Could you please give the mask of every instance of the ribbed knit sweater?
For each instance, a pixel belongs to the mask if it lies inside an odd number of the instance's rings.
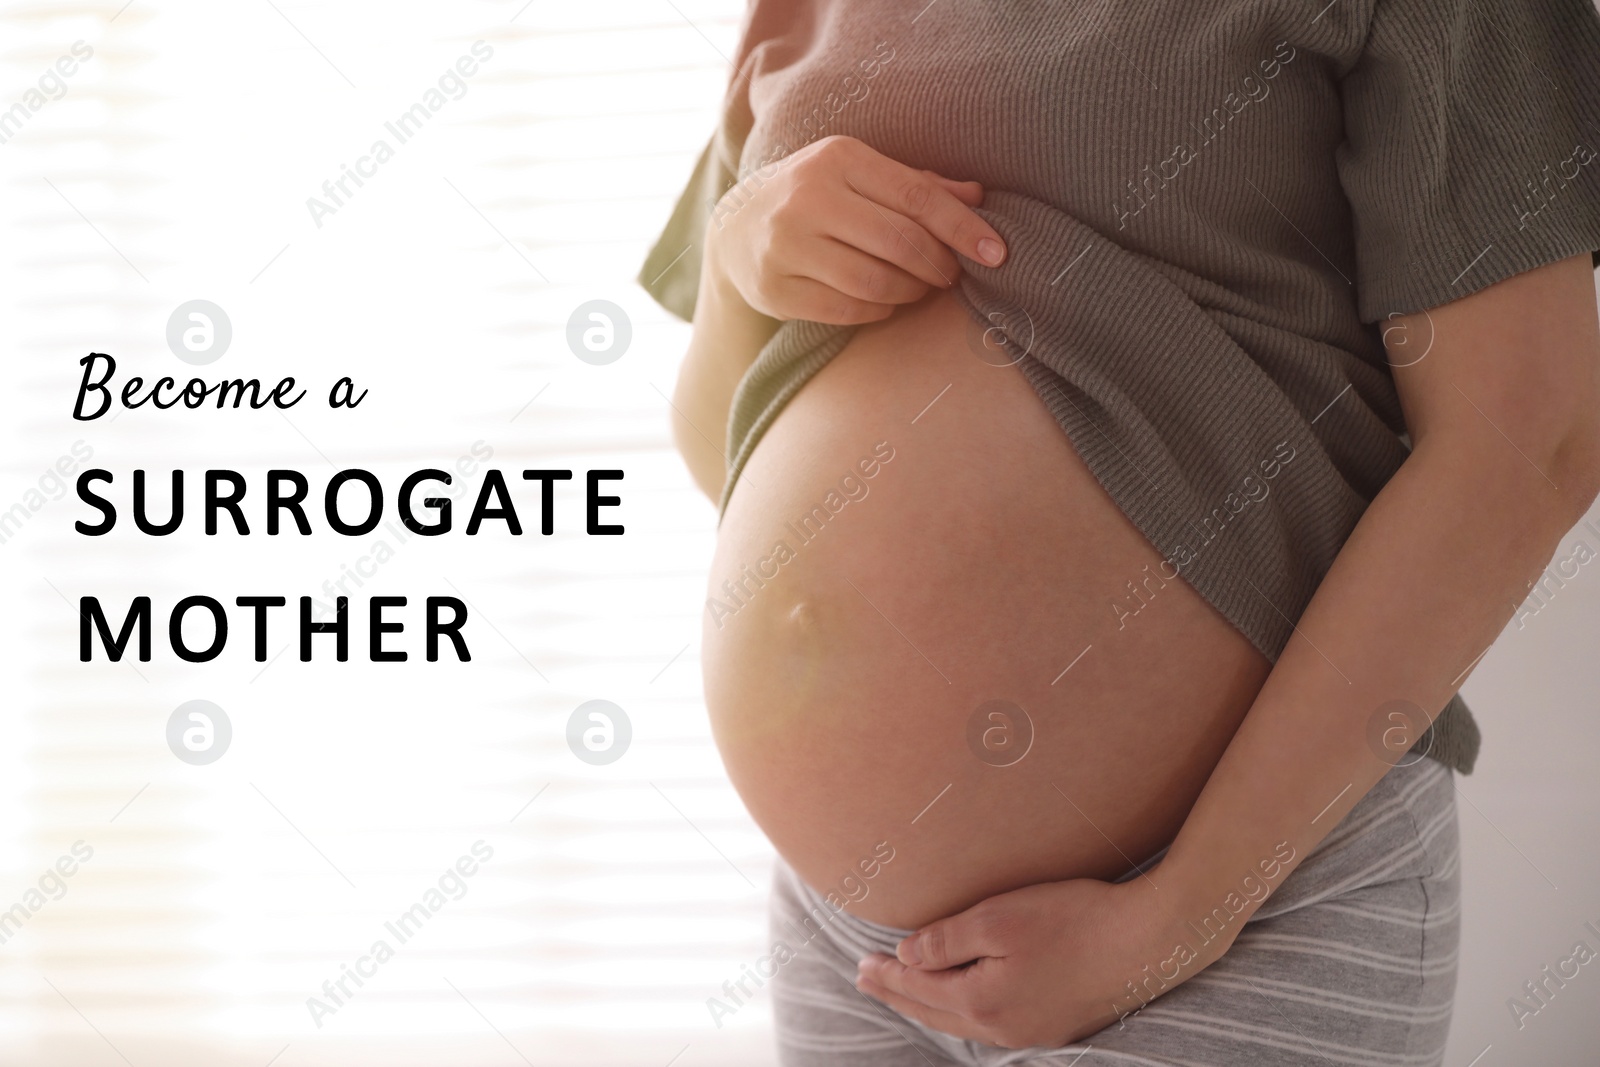
[[[1409,440],[1380,332],[1393,317],[1449,303],[1504,278],[1600,245],[1600,19],[1588,0],[1410,0],[1107,2],[1081,5],[991,0],[756,0],[748,18],[720,124],[639,279],[670,311],[692,318],[705,229],[795,151],[823,136],[851,135],[904,164],[984,184],[982,214],[1007,241],[1008,259],[999,269],[964,259],[958,299],[1020,367],[1108,494],[1181,576],[1273,662],[1363,511],[1408,455]],[[766,429],[794,394],[850,339],[850,328],[793,320],[782,325],[739,383],[728,426],[729,491]],[[1478,755],[1479,728],[1457,695],[1413,748],[1466,773]],[[1428,353],[1431,337],[1404,337],[1408,361]],[[1286,446],[1294,460],[1265,474]]]

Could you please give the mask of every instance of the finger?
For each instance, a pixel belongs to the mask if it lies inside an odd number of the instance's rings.
[[[808,252],[806,264],[798,272],[853,298],[875,304],[902,304],[914,302],[927,293],[930,285],[892,263],[868,254],[844,242],[829,238],[813,243]]]
[[[959,199],[970,207],[981,206],[984,195],[983,188],[980,182],[974,181],[964,181],[948,178],[931,171],[922,172],[928,175],[948,189]]]
[[[827,224],[827,231],[835,238],[896,266],[930,285],[949,288],[960,276],[960,264],[952,251],[917,222],[862,197],[852,197],[843,211],[834,213]]]
[[[928,924],[897,944],[896,957],[901,963],[929,970],[941,970],[961,965],[986,956],[1002,956],[1006,954],[1004,948],[992,935],[993,907],[984,902],[954,916]]]
[[[864,959],[858,967],[858,974],[900,996],[920,1003],[931,1009],[956,1014],[964,1014],[974,1004],[999,998],[992,988],[998,976],[996,968],[988,965],[992,960],[979,962],[971,967],[934,971],[909,967],[890,957],[880,954],[875,954]]]
[[[896,305],[875,303],[850,296],[811,278],[791,275],[781,278],[776,284],[780,317],[793,319],[797,318],[834,325],[857,325],[885,320],[896,310]]]
[[[903,1016],[936,1030],[964,1039],[988,1042],[982,1029],[970,1020],[958,1015],[932,1008],[903,996],[867,979],[859,979],[856,987],[863,993],[887,1005]]]
[[[844,172],[845,181],[859,194],[876,203],[917,221],[935,237],[959,253],[979,262],[995,267],[1005,259],[1005,245],[999,234],[950,190],[924,172],[910,168],[878,153],[873,152],[850,162]]]

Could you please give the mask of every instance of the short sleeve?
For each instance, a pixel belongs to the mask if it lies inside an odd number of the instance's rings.
[[[637,277],[639,284],[663,307],[684,320],[692,319],[697,296],[702,257],[702,244],[714,205],[736,181],[736,161],[730,161],[724,131],[720,127],[703,150],[686,185],[681,192],[666,225],[654,242]]]
[[[1340,179],[1353,210],[1359,316],[1366,322],[1446,304],[1510,276],[1571,256],[1600,249],[1600,17],[1591,0],[1374,0],[1365,47],[1341,83],[1346,138],[1336,157]]]

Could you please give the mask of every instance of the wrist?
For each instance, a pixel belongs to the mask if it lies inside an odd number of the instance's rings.
[[[1135,878],[1114,887],[1138,900],[1122,912],[1129,917],[1123,937],[1130,952],[1119,971],[1109,975],[1110,1007],[1123,1022],[1160,996],[1185,983],[1221,958],[1236,938],[1243,924],[1243,916],[1224,923],[1206,922],[1202,901],[1206,893],[1179,881],[1158,866],[1149,872],[1149,879]]]
[[[1241,892],[1232,895],[1217,872],[1166,870],[1164,862],[1149,872],[1151,879],[1141,890],[1150,918],[1138,940],[1143,945],[1136,970],[1121,976],[1114,1008],[1125,1017],[1159,996],[1184,983],[1220,959],[1236,940],[1254,909]]]
[[[1294,842],[1285,840],[1257,847],[1254,851],[1234,849],[1185,850],[1180,839],[1152,873],[1170,913],[1208,943],[1219,939],[1226,945],[1285,880],[1302,857]]]

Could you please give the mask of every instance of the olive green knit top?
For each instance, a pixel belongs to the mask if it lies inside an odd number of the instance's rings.
[[[1007,241],[1009,259],[998,269],[965,259],[957,296],[1019,365],[1104,489],[1180,575],[1273,662],[1363,511],[1408,455],[1409,440],[1379,331],[1391,317],[1446,304],[1509,276],[1600,247],[1600,20],[1589,0],[1137,0],[1075,5],[1037,0],[756,0],[749,13],[720,123],[639,279],[668,310],[692,317],[704,235],[725,192],[822,136],[851,135],[904,164],[984,184],[983,215]],[[735,395],[727,445],[729,488],[785,403],[850,339],[850,327],[786,321],[749,368]],[[1478,755],[1479,730],[1458,695],[1414,749],[1467,773]]]

